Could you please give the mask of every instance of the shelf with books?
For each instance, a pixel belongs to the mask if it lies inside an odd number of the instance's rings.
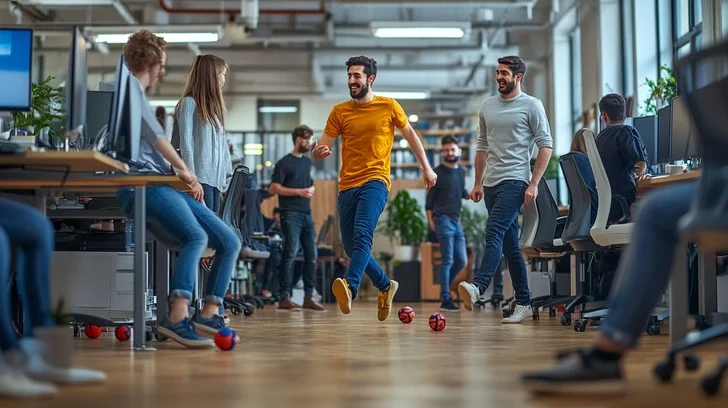
[[[460,164],[465,168],[467,173],[470,173],[472,169],[472,161],[474,157],[477,131],[469,129],[417,129],[417,133],[423,144],[427,159],[433,168],[439,165],[442,161],[442,153],[441,139],[446,136],[453,136],[457,138],[458,144],[462,150]],[[414,155],[411,151],[408,145],[401,135],[395,134],[395,143],[392,151],[391,166],[391,177],[394,179],[417,179],[421,177],[421,171]]]

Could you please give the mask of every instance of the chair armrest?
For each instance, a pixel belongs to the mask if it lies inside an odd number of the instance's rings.
[[[614,223],[621,224],[627,222],[631,220],[631,216],[630,207],[627,201],[623,196],[619,195],[613,195],[613,201],[617,202],[622,210],[622,217]]]

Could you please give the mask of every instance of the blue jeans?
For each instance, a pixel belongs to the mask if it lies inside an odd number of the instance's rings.
[[[49,266],[54,243],[54,230],[50,221],[33,208],[5,199],[0,199],[0,289],[0,349],[5,350],[17,347],[17,339],[12,324],[9,285],[9,275],[11,260],[11,248],[17,248],[17,282],[24,313],[24,334],[27,338],[32,335],[33,328],[53,325],[50,313]]]
[[[294,211],[283,211],[281,214],[281,226],[284,237],[284,249],[281,263],[280,290],[279,296],[281,300],[289,299],[292,293],[293,275],[294,264],[300,248],[303,247],[304,261],[305,264],[303,276],[304,284],[304,297],[312,297],[315,284],[316,263],[317,255],[315,226],[311,214],[309,213]]]
[[[207,247],[215,251],[205,291],[205,302],[212,302],[221,305],[228,289],[241,246],[241,242],[231,228],[224,224],[222,220],[202,203],[195,200],[187,194],[166,186],[147,187],[147,213],[148,221],[164,229],[171,235],[177,238],[180,248],[178,257],[170,284],[170,302],[179,297],[192,301],[200,258]],[[124,188],[119,190],[117,195],[121,209],[131,218],[134,211],[134,190]]]
[[[206,184],[201,184],[203,188],[203,199],[206,206],[214,213],[219,215],[220,209],[220,191],[216,188]]]
[[[647,320],[660,297],[664,292],[668,283],[674,260],[673,255],[676,250],[686,250],[682,248],[676,248],[680,240],[678,225],[679,220],[688,213],[693,199],[697,191],[698,182],[693,182],[659,189],[645,197],[637,212],[631,240],[619,264],[616,274],[616,281],[612,288],[609,301],[610,307],[609,314],[600,328],[601,332],[617,343],[627,347],[634,347],[644,330]]]
[[[338,198],[338,208],[342,241],[345,251],[350,258],[350,265],[348,269],[346,278],[351,289],[353,299],[357,295],[361,282],[362,275],[365,271],[371,280],[373,285],[381,291],[389,290],[390,280],[376,261],[371,252],[373,238],[378,220],[387,202],[389,192],[385,183],[379,180],[371,180],[360,186],[345,190],[340,192]]]
[[[527,183],[515,180],[506,180],[492,187],[484,187],[484,199],[488,214],[486,229],[486,243],[483,258],[472,283],[479,287],[481,295],[487,289],[501,261],[501,254],[505,255],[515,293],[515,300],[522,305],[530,305],[530,292],[528,286],[526,266],[519,245],[519,232],[518,213],[523,203]]]
[[[450,284],[467,262],[465,238],[462,226],[459,221],[447,216],[442,215],[435,217],[435,229],[440,247],[441,259],[440,273],[441,295],[443,301],[450,299]]]

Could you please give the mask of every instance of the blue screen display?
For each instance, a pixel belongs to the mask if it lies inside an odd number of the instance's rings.
[[[3,87],[0,91],[0,110],[29,110],[30,102],[31,74],[32,39],[32,30],[22,30],[0,29],[0,83]]]

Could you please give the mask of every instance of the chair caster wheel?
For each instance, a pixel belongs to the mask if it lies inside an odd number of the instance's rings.
[[[504,309],[506,310],[503,310],[503,318],[507,318],[511,316],[512,315],[512,311],[508,309]]]
[[[244,314],[247,318],[247,316],[251,316],[253,314],[253,310],[251,309],[246,308],[245,310],[244,308]]]
[[[651,336],[656,336],[660,334],[660,326],[656,324],[653,323],[653,324],[648,325],[647,329],[647,333]]]
[[[675,368],[674,361],[670,360],[665,362],[662,362],[656,365],[654,369],[654,373],[659,380],[663,383],[669,382],[672,378]]]
[[[230,310],[233,315],[238,315],[242,313],[242,310],[238,307],[232,307]]]
[[[535,311],[532,316],[533,320],[540,320],[540,316],[538,311]]]
[[[697,371],[700,367],[700,360],[697,356],[693,355],[685,355],[684,357],[683,355],[683,360],[685,367],[686,371],[691,372]]]
[[[553,308],[549,308],[549,317],[555,317],[556,315],[556,310]]]
[[[146,329],[145,332],[145,338],[146,342],[151,342],[153,339],[153,334],[151,330],[150,329]]]
[[[586,329],[588,321],[585,319],[579,319],[581,320],[576,320],[574,323],[574,330],[577,332],[584,332]]]
[[[561,318],[561,325],[565,326],[569,326],[571,323],[571,319],[570,315],[564,314]]]
[[[73,337],[76,338],[80,338],[80,326],[78,325],[73,325]]]
[[[720,388],[721,382],[722,373],[719,371],[707,376],[701,380],[701,387],[705,394],[709,396],[713,396],[717,394]]]

